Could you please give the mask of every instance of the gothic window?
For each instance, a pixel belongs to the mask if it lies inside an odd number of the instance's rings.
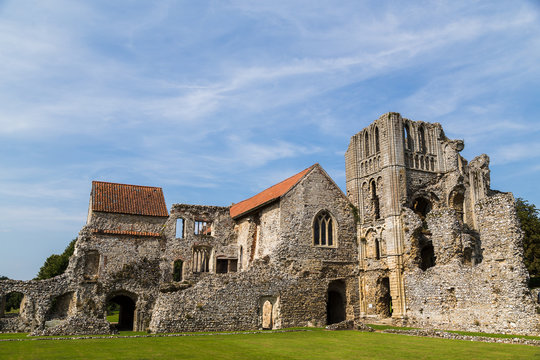
[[[177,218],[176,223],[176,238],[184,238],[184,225],[185,223],[183,218]]]
[[[427,152],[425,137],[425,132],[423,127],[422,125],[419,129],[419,148],[420,152],[425,153]]]
[[[193,250],[193,272],[195,273],[210,272],[210,258],[211,248],[203,246],[199,247],[195,247]]]
[[[379,135],[379,131],[377,127],[375,127],[375,145],[377,154],[379,151],[380,153],[380,148]]]
[[[371,193],[373,210],[374,218],[379,220],[380,216],[380,207],[379,198],[377,194],[376,185],[375,181],[371,181]]]
[[[332,217],[327,210],[323,210],[314,218],[313,228],[314,246],[326,246],[330,247],[335,245],[335,231]]]
[[[369,135],[367,131],[366,130],[365,136],[365,140],[364,144],[365,148],[365,155],[367,158],[370,154],[369,145]]]
[[[405,123],[404,127],[405,145],[407,150],[414,150],[413,147],[413,140],[410,134],[409,125]]]

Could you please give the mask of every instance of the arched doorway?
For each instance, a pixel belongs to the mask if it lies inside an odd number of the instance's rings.
[[[131,331],[134,329],[135,311],[135,302],[132,297],[125,294],[118,294],[110,298],[107,302],[107,320],[116,327],[117,330],[126,331]]]
[[[345,284],[343,280],[338,280],[330,283],[328,288],[327,297],[327,323],[328,325],[341,322],[346,319],[346,315],[345,306],[346,308]]]

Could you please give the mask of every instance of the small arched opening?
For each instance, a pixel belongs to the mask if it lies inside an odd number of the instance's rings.
[[[375,239],[374,248],[375,246],[375,258],[376,260],[380,260],[381,255],[380,248],[380,243],[379,239]]]
[[[420,268],[424,271],[431,267],[435,266],[436,262],[436,256],[435,258],[434,248],[431,242],[427,242],[422,248],[420,253],[421,259]]]
[[[75,303],[74,292],[69,292],[62,295],[56,297],[52,299],[51,305],[46,315],[46,321],[59,320],[64,320],[70,315],[74,312]]]
[[[135,313],[135,300],[130,296],[126,294],[122,293],[122,294],[115,295],[107,301],[107,319],[117,330],[126,331],[131,331],[134,329]]]
[[[430,201],[423,197],[418,197],[413,201],[412,206],[412,210],[424,219],[427,215],[432,209],[432,205]]]
[[[344,280],[337,280],[331,282],[328,287],[327,296],[327,323],[328,325],[341,322],[346,319],[346,286]]]

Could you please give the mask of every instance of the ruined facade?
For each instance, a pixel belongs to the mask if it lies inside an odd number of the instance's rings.
[[[321,326],[346,320],[363,321],[391,318],[397,323],[437,328],[539,334],[539,320],[533,299],[527,287],[528,275],[522,261],[521,233],[511,194],[489,190],[489,158],[483,154],[469,163],[459,155],[464,142],[447,139],[440,125],[407,120],[394,112],[384,115],[353,137],[346,153],[347,195],[343,193],[321,167],[316,164],[248,199],[228,207],[176,204],[167,212],[161,188],[93,182],[87,223],[80,232],[68,269],[63,275],[44,281],[0,281],[0,297],[3,301],[15,291],[24,295],[18,316],[0,313],[0,331],[28,331],[34,334],[74,334],[105,333],[119,329],[159,332],[265,329],[305,326]],[[112,303],[120,309],[118,322],[113,328],[106,320],[107,309]]]

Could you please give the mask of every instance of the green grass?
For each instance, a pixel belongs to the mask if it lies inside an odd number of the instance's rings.
[[[418,328],[408,327],[402,327],[386,325],[372,324],[365,324],[372,328],[376,330],[386,330],[390,329],[397,330],[413,330]]]
[[[122,338],[106,339],[29,341],[5,342],[0,343],[0,359],[183,359],[364,359],[529,359],[540,359],[540,348],[531,346],[476,342],[407,336],[392,334],[351,331],[339,331],[333,332],[316,329],[311,331],[280,333],[270,333],[223,335],[200,335],[180,337]]]
[[[119,319],[119,310],[114,310],[107,313],[107,321],[111,323],[118,323]]]
[[[540,340],[540,336],[515,335],[511,334],[498,334],[488,333],[476,332],[454,331],[446,330],[442,330],[440,331],[445,331],[450,333],[454,333],[467,336],[479,336],[497,338],[520,338],[534,340]]]

